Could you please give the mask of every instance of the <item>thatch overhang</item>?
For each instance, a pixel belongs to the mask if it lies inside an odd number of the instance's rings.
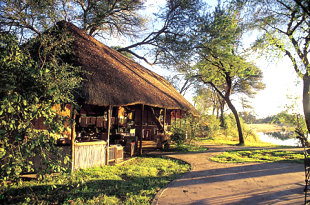
[[[170,109],[179,109],[197,115],[197,111],[168,81],[161,76],[149,70],[121,54],[98,41],[70,23],[64,21],[56,23],[59,27],[74,37],[72,46],[75,57],[82,69],[87,71],[86,79],[81,92],[83,103],[92,105],[105,106],[111,105],[116,106],[123,106],[141,104]]]

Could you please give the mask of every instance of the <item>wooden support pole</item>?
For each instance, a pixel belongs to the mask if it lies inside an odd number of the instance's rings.
[[[74,126],[75,118],[75,108],[73,104],[70,106],[72,106],[71,111],[71,170],[74,171],[75,156],[74,152],[75,153],[74,147],[75,145],[75,134],[74,136],[75,128],[75,124]]]
[[[182,123],[181,118],[182,111],[180,109],[180,129],[182,127]]]
[[[166,133],[165,129],[166,117],[166,111],[167,111],[165,107],[164,109],[164,113],[163,122],[163,126],[164,136]]]
[[[177,110],[174,110],[175,118],[175,127],[177,127]]]
[[[110,135],[111,123],[112,107],[113,106],[109,105],[108,110],[108,120],[107,124],[108,122],[107,131],[107,142],[106,147],[107,145],[106,160],[106,164],[109,165],[109,151],[110,141],[109,143],[110,139]]]
[[[142,144],[143,130],[143,122],[144,110],[144,106],[142,103],[141,108],[141,119],[140,132],[139,147],[139,155],[142,155]]]

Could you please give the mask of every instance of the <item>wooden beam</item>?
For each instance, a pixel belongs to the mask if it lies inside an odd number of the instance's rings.
[[[75,145],[75,137],[74,133],[75,131],[74,127],[75,117],[75,108],[73,104],[71,104],[72,108],[71,109],[71,170],[74,171],[75,156],[74,152],[75,153],[74,147]]]
[[[164,112],[163,123],[163,129],[165,135],[166,133],[165,129],[166,115],[166,110],[167,112],[166,108],[164,108]]]
[[[177,110],[174,110],[175,118],[175,127],[177,127]]]
[[[180,115],[180,129],[182,127],[182,123],[181,118],[182,111],[180,110],[179,109]]]
[[[109,165],[109,151],[110,141],[109,143],[110,139],[110,135],[111,123],[112,107],[110,104],[108,107],[108,120],[107,124],[108,122],[107,129],[107,143],[106,147],[107,145],[106,160],[106,164]]]
[[[144,110],[144,106],[142,103],[141,108],[141,117],[140,132],[139,147],[139,155],[142,155],[142,144],[143,130],[143,122]]]

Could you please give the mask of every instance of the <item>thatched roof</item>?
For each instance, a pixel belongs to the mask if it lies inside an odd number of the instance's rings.
[[[82,95],[85,104],[89,104],[102,106],[113,105],[122,106],[129,105],[140,104],[171,109],[180,109],[194,114],[198,113],[195,109],[170,83],[161,76],[149,70],[121,54],[98,41],[70,23],[63,21],[56,24],[62,29],[70,33],[70,35],[74,36],[73,49],[78,62],[89,74],[86,74],[86,81],[82,89]]]

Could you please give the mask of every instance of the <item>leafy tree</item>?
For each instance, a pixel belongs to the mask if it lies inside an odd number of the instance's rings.
[[[7,33],[0,33],[0,125],[0,175],[1,183],[9,180],[13,181],[18,181],[20,174],[24,172],[28,172],[33,170],[33,157],[35,156],[41,159],[45,169],[40,171],[46,172],[61,171],[62,158],[57,158],[59,151],[55,144],[57,138],[59,138],[59,134],[66,131],[64,124],[68,119],[60,114],[59,110],[55,109],[55,105],[62,105],[66,103],[73,103],[73,90],[79,86],[81,80],[79,68],[74,67],[62,61],[61,57],[66,55],[69,51],[69,46],[70,38],[65,35],[59,35],[53,31],[53,34],[47,33],[38,38],[21,48],[15,36]],[[33,129],[33,120],[40,117],[43,117],[46,131]],[[36,61],[29,53],[38,53]],[[27,45],[28,46],[37,50],[26,50]],[[65,162],[69,159],[65,157]]]
[[[144,2],[140,0],[109,0],[105,1],[89,0],[58,0],[36,1],[29,1],[9,0],[1,3],[0,14],[0,26],[4,29],[11,31],[13,30],[21,37],[28,39],[31,34],[39,35],[49,27],[53,26],[57,21],[64,20],[72,22],[92,36],[97,36],[102,38],[109,39],[111,35],[118,36],[123,36],[131,39],[134,43],[128,46],[116,49],[121,52],[126,52],[139,59],[149,62],[148,58],[153,60],[153,63],[159,63],[168,58],[171,60],[177,58],[173,53],[172,49],[185,47],[186,45],[183,40],[194,21],[196,15],[200,5],[200,0],[169,0],[164,7],[160,9],[160,13],[154,15],[156,18],[154,24],[157,23],[156,28],[146,32],[146,24],[147,20],[142,14],[144,6]],[[137,49],[152,50],[152,58],[147,57],[136,52]]]
[[[269,51],[273,53],[286,55],[291,61],[296,74],[303,80],[303,109],[308,131],[310,131],[310,66],[308,57],[310,37],[309,10],[310,6],[310,2],[306,0],[258,0],[252,1],[253,0],[245,2],[241,1],[236,1],[237,5],[244,8],[244,12],[248,17],[248,22],[252,27],[254,29],[258,29],[260,34],[254,46],[260,49],[264,52]]]
[[[100,30],[109,35],[112,34],[135,35],[136,30],[140,30],[143,25],[143,19],[138,12],[143,7],[143,2],[139,0],[110,0],[106,1],[86,0],[58,0],[36,1],[29,1],[9,0],[1,3],[0,18],[0,25],[4,26],[8,29],[17,29],[18,33],[22,33],[25,28],[35,33],[39,34],[46,30],[47,28],[52,26],[58,21],[65,20],[74,22],[89,34],[93,36],[100,35]]]
[[[193,67],[192,76],[203,83],[212,87],[226,103],[232,112],[235,118],[239,135],[239,143],[244,144],[243,135],[241,125],[237,111],[231,100],[231,94],[236,93],[241,93],[250,97],[254,95],[256,90],[264,88],[264,86],[261,82],[262,76],[262,72],[253,64],[247,61],[241,54],[239,46],[243,30],[243,28],[238,19],[239,15],[237,11],[226,9],[226,11],[219,6],[215,10],[213,14],[207,14],[202,20],[198,27],[197,35],[198,37],[196,48],[198,48],[199,62]]]
[[[224,125],[224,112],[225,102],[221,97],[212,87],[207,85],[203,85],[202,87],[200,86],[197,88],[196,95],[194,98],[195,106],[201,114],[205,114],[206,115],[212,113],[212,115],[216,115],[216,119],[220,119],[221,125],[222,128]],[[211,110],[212,108],[212,112],[210,112]]]

